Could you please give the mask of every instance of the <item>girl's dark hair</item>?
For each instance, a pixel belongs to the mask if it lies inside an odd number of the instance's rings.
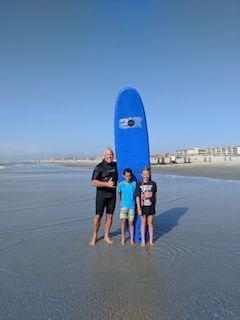
[[[123,171],[123,175],[125,175],[125,173],[130,173],[132,175],[133,174],[131,169],[129,168],[125,168]]]

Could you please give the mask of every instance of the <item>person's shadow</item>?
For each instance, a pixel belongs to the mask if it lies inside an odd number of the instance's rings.
[[[154,241],[158,240],[161,237],[165,234],[169,232],[178,225],[179,221],[180,218],[187,212],[188,208],[186,207],[178,207],[176,208],[172,208],[163,212],[159,215],[155,215],[154,224]]]
[[[178,225],[179,221],[179,219],[187,212],[188,208],[186,207],[179,207],[175,208],[172,208],[161,213],[162,214],[156,215],[154,217],[154,242],[156,241],[165,234],[169,232]],[[117,236],[121,234],[121,232],[120,228],[117,229],[109,234],[113,237]],[[127,241],[129,238],[129,234],[126,239]]]

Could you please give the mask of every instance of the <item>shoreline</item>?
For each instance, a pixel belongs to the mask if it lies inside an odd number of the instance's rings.
[[[160,165],[152,164],[151,167],[153,173],[158,173],[172,175],[176,175],[196,177],[201,177],[218,179],[227,180],[240,180],[240,163],[231,163],[211,163],[201,164],[191,163],[177,164],[169,165],[171,164]],[[93,168],[95,165],[101,161],[101,159],[90,161],[82,160],[84,161],[73,161],[69,160],[61,161],[41,161],[37,163],[49,164],[53,164],[58,165],[75,167],[84,166]]]

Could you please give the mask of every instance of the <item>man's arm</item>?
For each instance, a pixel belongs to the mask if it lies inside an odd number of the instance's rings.
[[[114,184],[114,180],[113,182],[111,177],[109,181],[101,181],[101,178],[102,174],[100,166],[96,166],[93,172],[92,177],[92,185],[95,187],[100,187],[98,188],[104,187],[111,188],[115,188]]]
[[[114,186],[114,180],[113,182],[111,177],[110,180],[106,182],[104,181],[102,181],[95,179],[92,180],[92,185],[95,187],[103,187],[112,188],[116,188],[115,184]]]

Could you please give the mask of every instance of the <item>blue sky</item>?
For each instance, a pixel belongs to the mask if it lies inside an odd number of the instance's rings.
[[[114,146],[113,129],[114,104],[119,90],[126,86],[133,86],[139,91],[144,104],[148,122],[151,153],[173,152],[178,148],[198,146],[203,147],[225,144],[240,144],[239,124],[240,112],[240,0],[159,0],[153,1],[129,0],[93,0],[7,1],[2,0],[1,4],[0,17],[0,61],[1,65],[0,80],[0,160],[36,159],[70,155],[80,156],[100,154],[105,146]]]

